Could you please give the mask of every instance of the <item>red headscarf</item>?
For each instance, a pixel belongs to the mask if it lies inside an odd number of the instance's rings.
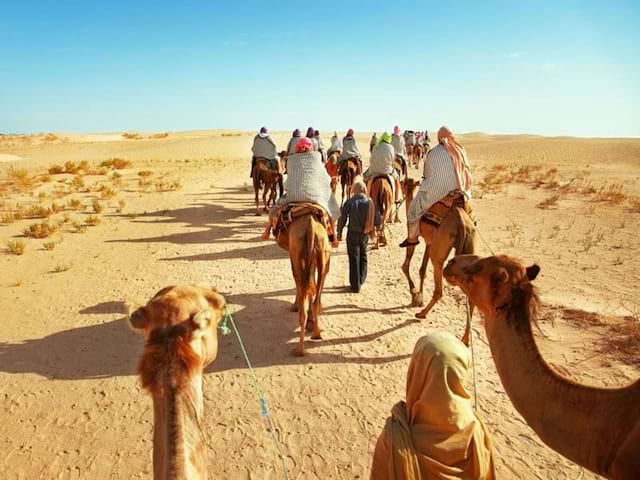
[[[448,127],[442,126],[438,132],[438,141],[446,148],[452,159],[453,165],[457,180],[458,188],[463,191],[468,191],[471,187],[471,178],[464,148],[456,142],[454,134]]]
[[[354,132],[353,129],[349,128],[351,129],[348,129],[347,134],[347,136],[353,136]]]
[[[300,139],[296,145],[295,149],[295,153],[309,152],[313,150],[313,144],[311,140],[307,137],[304,137]]]

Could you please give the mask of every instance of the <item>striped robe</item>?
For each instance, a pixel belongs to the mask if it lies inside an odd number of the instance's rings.
[[[406,159],[406,154],[405,141],[404,137],[393,134],[392,137],[392,145],[395,151],[395,155],[399,156],[404,159]]]
[[[295,202],[307,202],[320,205],[335,218],[339,218],[339,207],[330,186],[331,178],[327,172],[321,160],[320,152],[303,152],[290,155],[287,162],[287,179],[285,183],[286,194],[277,201],[276,207]]]
[[[409,224],[419,222],[422,215],[426,213],[432,205],[448,195],[450,192],[458,189],[457,179],[450,154],[443,145],[440,144],[430,150],[424,163],[423,179],[416,195],[410,204],[407,219]],[[471,198],[471,191],[466,191],[465,196]]]

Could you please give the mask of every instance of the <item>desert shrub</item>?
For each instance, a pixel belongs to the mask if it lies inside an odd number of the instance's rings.
[[[43,183],[48,183],[52,181],[53,179],[50,174],[45,174],[40,177],[40,181]]]
[[[47,172],[51,175],[61,174],[65,173],[65,169],[63,165],[58,164],[54,164],[54,165],[49,166]]]
[[[111,176],[110,179],[113,185],[120,188],[123,186],[122,174],[116,171],[114,171]]]
[[[72,224],[72,231],[76,232],[77,233],[82,233],[86,231],[87,226],[77,221],[73,221]]]
[[[132,133],[126,132],[122,134],[122,137],[126,139],[137,140],[144,138],[138,133]]]
[[[15,255],[19,255],[18,256],[23,254],[26,248],[26,242],[22,240],[9,240],[7,243],[7,247],[9,251]]]
[[[47,218],[51,216],[54,212],[51,208],[40,205],[33,205],[29,207],[25,213],[25,217],[36,218]]]
[[[101,223],[101,217],[97,215],[90,215],[86,218],[85,222],[86,224],[91,226],[95,226]]]
[[[118,202],[118,205],[117,212],[120,213],[122,212],[126,205],[126,201],[122,199],[121,198]]]
[[[46,238],[50,236],[58,230],[58,225],[52,222],[48,221],[44,221],[30,225],[24,230],[24,234],[29,237],[38,238]]]
[[[143,178],[151,177],[154,173],[153,171],[147,170],[143,170],[138,172],[138,176],[142,177]]]
[[[94,212],[98,214],[102,212],[104,210],[104,206],[103,205],[98,199],[94,199],[92,203],[92,205]]]
[[[161,133],[152,134],[150,138],[156,139],[160,139],[165,138],[169,136],[169,133],[165,132]]]
[[[622,184],[612,184],[612,185],[601,187],[595,196],[596,200],[614,204],[619,204],[627,199],[627,195],[624,191],[624,188]]]
[[[38,201],[42,203],[43,202],[45,201],[47,197],[47,193],[43,191],[42,191],[38,193]]]
[[[54,249],[56,245],[56,243],[52,241],[48,241],[50,242],[44,242],[43,244],[43,248],[48,251],[50,251]]]
[[[103,167],[113,169],[125,169],[131,167],[132,163],[128,160],[120,158],[112,158],[101,162],[100,166]]]
[[[117,194],[118,192],[112,188],[108,186],[103,184],[98,189],[102,198],[105,199],[109,199],[114,198]]]
[[[59,264],[54,268],[53,273],[61,273],[67,271],[71,268],[71,265],[69,264]]]
[[[58,140],[59,138],[58,136],[52,133],[49,133],[44,137],[44,141],[47,142],[53,142]]]

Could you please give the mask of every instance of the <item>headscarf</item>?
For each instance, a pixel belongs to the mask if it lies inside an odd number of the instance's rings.
[[[260,133],[264,134],[268,133],[268,131],[266,127],[261,127],[260,129]]]
[[[392,140],[392,136],[387,132],[385,132],[381,135],[380,139],[380,143],[383,142],[391,144]]]
[[[313,142],[309,139],[309,138],[305,137],[298,141],[298,142],[295,148],[295,153],[309,152],[313,150],[314,146]]]
[[[489,436],[483,424],[473,411],[470,395],[466,388],[471,359],[470,350],[448,332],[438,332],[419,339],[414,349],[407,375],[406,402],[400,402],[395,405],[376,446],[371,475],[371,479],[407,480],[464,478],[482,480],[492,480],[495,476]]]
[[[353,136],[354,134],[354,132],[352,128],[349,128],[347,132],[346,136]]]
[[[457,181],[458,187],[463,192],[469,191],[471,187],[471,178],[465,150],[461,145],[456,142],[454,134],[448,127],[442,126],[438,132],[438,142],[446,148],[452,159]]]
[[[294,137],[300,137],[301,135],[301,134],[300,130],[296,128],[293,132],[292,135]]]
[[[315,130],[314,132],[314,136],[317,137],[321,136],[320,135],[320,134],[319,130]]]
[[[398,126],[394,126],[393,133],[395,135],[399,136],[401,132],[400,131],[399,127]]]
[[[308,127],[306,135],[306,137],[310,138],[314,137],[314,129],[312,127]]]

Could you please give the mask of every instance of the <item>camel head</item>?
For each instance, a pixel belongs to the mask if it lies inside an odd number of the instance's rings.
[[[145,350],[138,367],[144,387],[152,391],[161,384],[160,377],[165,369],[180,377],[189,377],[193,371],[204,368],[216,358],[218,349],[217,332],[218,325],[223,316],[225,301],[223,297],[213,289],[200,286],[171,286],[158,291],[146,305],[135,310],[129,317],[130,326],[136,331],[142,333],[145,339]],[[176,385],[181,383],[181,379],[175,378]]]
[[[403,185],[403,193],[405,197],[408,197],[413,198],[415,193],[415,189],[420,186],[420,181],[416,180],[412,178],[406,178]]]
[[[538,264],[526,267],[519,261],[509,256],[501,255],[482,258],[475,255],[459,255],[450,260],[443,271],[444,277],[449,284],[460,287],[470,300],[486,317],[505,306],[512,300],[515,290],[524,290],[533,293],[533,288],[530,282],[536,278],[540,270]]]

